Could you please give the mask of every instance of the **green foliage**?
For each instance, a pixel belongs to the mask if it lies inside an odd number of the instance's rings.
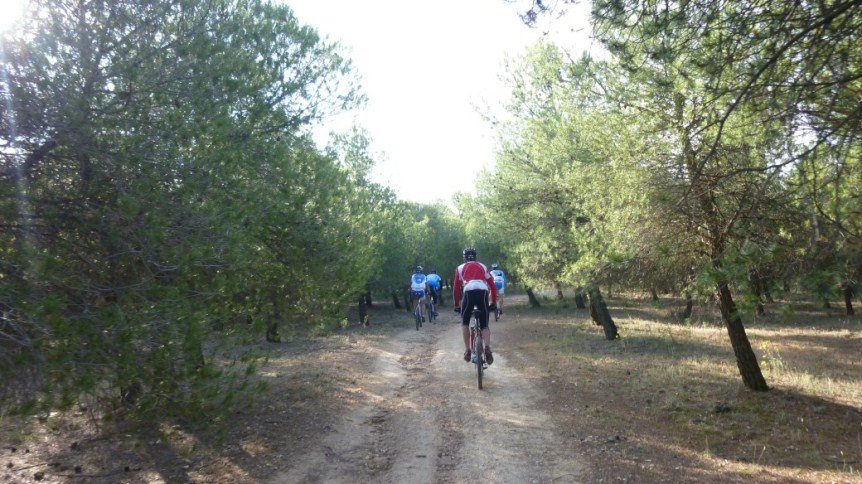
[[[339,160],[355,189],[348,195],[347,214],[357,233],[351,245],[358,243],[365,250],[357,266],[351,269],[354,275],[353,281],[361,285],[349,289],[346,294],[356,296],[368,289],[384,300],[402,294],[416,265],[423,265],[427,271],[435,267],[442,278],[450,277],[459,261],[464,239],[464,230],[458,217],[447,206],[415,204],[398,201],[392,191],[369,180],[370,170],[374,163],[374,155],[368,151],[371,143],[367,133],[356,127],[348,134],[334,136],[328,149],[330,155]]]
[[[285,321],[306,325],[341,313],[351,294],[365,284],[371,240],[352,210],[358,182],[330,157],[318,152],[307,136],[307,123],[358,101],[347,61],[311,29],[297,23],[289,8],[255,0],[236,2],[168,0],[143,4],[117,3],[33,2],[34,13],[21,29],[2,38],[2,160],[0,166],[0,302],[3,330],[0,339],[0,377],[4,382],[1,404],[38,402],[33,408],[63,406],[89,396],[109,407],[123,405],[140,415],[205,418],[224,413],[247,389],[246,379],[259,359],[252,346],[245,345],[258,330]]]
[[[555,46],[539,43],[508,71],[512,94],[507,120],[500,120],[497,166],[484,178],[491,192],[478,198],[467,225],[484,226],[492,216],[506,221],[499,243],[527,285],[556,287],[608,283],[634,289],[683,289],[687,294],[716,292],[746,384],[757,390],[767,389],[742,329],[741,310],[758,307],[781,287],[797,281],[826,300],[840,288],[849,301],[862,272],[860,219],[860,119],[859,115],[860,3],[848,1],[801,5],[797,2],[681,2],[597,0],[592,6],[594,33],[613,56],[608,60],[575,59]],[[744,293],[738,308],[732,293]]]

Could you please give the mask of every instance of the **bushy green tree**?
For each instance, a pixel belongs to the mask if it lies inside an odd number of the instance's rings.
[[[210,343],[245,330],[245,320],[269,322],[287,303],[296,314],[322,312],[343,302],[329,278],[347,281],[352,262],[338,265],[338,258],[354,252],[338,249],[355,232],[341,213],[349,181],[333,160],[316,152],[304,133],[309,120],[357,101],[346,61],[311,29],[298,24],[288,8],[260,1],[168,0],[147,3],[36,1],[21,28],[2,37],[2,97],[0,200],[0,306],[4,328],[0,341],[4,397],[13,401],[36,399],[44,406],[71,402],[86,394],[108,403],[119,401],[140,411],[195,412],[201,408],[225,409],[234,397],[217,351]]]

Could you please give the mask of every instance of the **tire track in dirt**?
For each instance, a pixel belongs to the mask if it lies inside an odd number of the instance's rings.
[[[475,479],[497,482],[576,482],[582,471],[578,456],[568,455],[552,420],[536,406],[540,397],[531,378],[506,363],[506,347],[496,348],[495,364],[485,372],[485,390],[478,391],[474,367],[461,359],[463,348],[460,326],[451,315],[436,324],[426,324],[420,331],[406,330],[387,340],[375,343],[364,351],[376,359],[372,371],[360,383],[366,402],[334,426],[335,431],[326,437],[319,448],[312,448],[296,462],[287,464],[289,470],[274,477],[271,482],[354,482],[358,480],[376,482],[460,482]]]

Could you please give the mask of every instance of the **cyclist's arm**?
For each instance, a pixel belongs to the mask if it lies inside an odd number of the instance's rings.
[[[460,306],[461,299],[462,293],[461,295],[462,289],[462,283],[458,275],[457,268],[456,272],[453,278],[453,298],[456,306]]]

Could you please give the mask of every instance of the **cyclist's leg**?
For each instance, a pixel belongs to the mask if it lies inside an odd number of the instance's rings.
[[[488,329],[488,321],[489,317],[488,304],[489,291],[485,290],[471,290],[465,292],[464,302],[462,304],[462,320],[464,325],[468,325],[474,306],[479,312],[479,319],[481,332],[484,345],[487,347],[490,340],[490,333]]]
[[[482,337],[483,343],[486,349],[490,349],[489,309],[489,298],[490,294],[489,291],[481,291],[481,294],[477,294],[481,299],[479,306],[481,310],[480,321],[482,332]]]
[[[472,307],[468,307],[468,302],[469,300],[465,291],[462,297],[462,300],[460,305],[461,311],[462,328],[462,332],[465,349],[470,350],[469,331],[469,324],[472,313]]]
[[[418,295],[414,294],[413,296],[412,294],[413,304],[413,313],[415,316],[417,308],[421,308],[419,306],[421,302],[421,298]],[[420,315],[421,317],[421,313],[420,311]]]

